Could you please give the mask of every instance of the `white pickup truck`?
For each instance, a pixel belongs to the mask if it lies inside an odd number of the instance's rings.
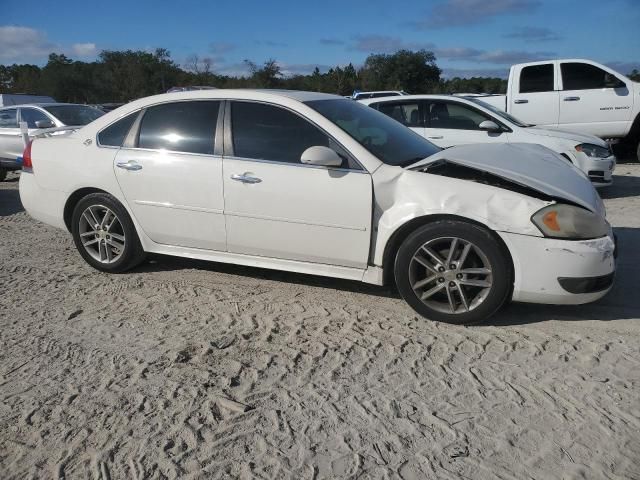
[[[607,67],[592,61],[579,59],[566,59],[519,64],[511,67],[506,95],[494,95],[483,97],[483,101],[499,108],[528,123],[551,128],[555,128],[590,134],[606,139],[617,139],[625,143],[640,155],[640,84]]]

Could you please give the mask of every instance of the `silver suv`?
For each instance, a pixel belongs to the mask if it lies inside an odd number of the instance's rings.
[[[27,122],[29,136],[34,136],[46,129],[69,126],[83,126],[104,115],[103,111],[87,105],[56,103],[48,103],[44,104],[26,104],[0,108],[0,181],[5,179],[8,171],[19,170],[20,165],[17,159],[21,156],[24,149],[24,144],[20,128],[20,122]]]

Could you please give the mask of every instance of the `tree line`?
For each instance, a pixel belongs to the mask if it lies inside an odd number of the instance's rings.
[[[164,92],[174,86],[213,86],[219,88],[279,88],[316,91],[349,96],[355,90],[404,90],[412,94],[461,92],[472,93],[505,93],[507,80],[497,78],[443,79],[434,54],[425,50],[402,50],[392,54],[370,54],[358,69],[351,63],[345,66],[336,66],[323,73],[317,68],[310,74],[284,75],[281,67],[276,60],[270,59],[261,64],[245,59],[248,74],[239,77],[214,73],[211,61],[191,56],[184,65],[177,64],[166,49],[160,48],[152,52],[136,50],[113,51],[107,50],[101,52],[95,62],[75,61],[63,54],[51,53],[45,66],[26,64],[0,65],[0,93],[28,93],[52,96],[58,101],[80,103],[127,102],[137,98]]]

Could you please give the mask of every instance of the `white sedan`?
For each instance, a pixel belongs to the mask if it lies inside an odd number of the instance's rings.
[[[612,175],[616,165],[616,159],[607,143],[603,140],[595,136],[553,129],[545,129],[524,123],[511,115],[484,102],[478,97],[466,97],[442,95],[412,95],[408,96],[369,99],[360,101],[386,114],[443,148],[460,145],[478,143],[530,143],[543,145],[560,154],[586,174],[596,187],[604,187],[612,184]]]
[[[524,144],[465,146],[443,150],[381,113],[353,101],[331,95],[303,92],[232,90],[205,90],[160,95],[134,101],[65,136],[37,139],[25,149],[19,192],[25,209],[32,217],[70,232],[81,256],[94,268],[108,272],[123,272],[139,264],[148,252],[350,279],[381,285],[393,281],[404,298],[415,310],[429,319],[453,323],[472,323],[488,318],[509,300],[540,303],[577,304],[597,300],[611,288],[615,269],[613,236],[600,198],[590,182],[563,159],[544,147]]]

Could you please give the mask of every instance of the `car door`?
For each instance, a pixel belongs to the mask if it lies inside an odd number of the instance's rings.
[[[164,103],[149,107],[142,111],[124,145],[115,155],[114,169],[117,180],[134,216],[145,233],[155,242],[160,244],[222,251],[226,250],[226,236],[224,216],[224,200],[222,180],[222,158],[216,149],[216,135],[221,101],[195,100]]]
[[[479,127],[482,122],[489,120],[500,125],[498,120],[475,108],[460,102],[444,100],[430,100],[425,102],[424,108],[426,120],[425,137],[440,147],[445,148],[458,145],[480,143],[507,143],[509,140],[507,132],[489,132]]]
[[[18,122],[18,112],[17,108],[10,108],[12,109],[0,110],[0,160],[4,160],[8,163],[14,164],[17,157],[21,156],[24,149],[24,144]]]
[[[520,70],[518,80],[511,93],[511,115],[533,125],[557,127],[559,117],[559,99],[558,84],[556,80],[556,62],[545,63],[526,66]]]
[[[404,101],[388,101],[372,103],[370,106],[379,110],[379,111],[396,120],[422,136],[425,136],[425,131],[424,116],[422,106],[422,102],[418,100],[408,100]]]
[[[368,260],[371,232],[372,202],[372,187],[370,175],[350,157],[348,153],[321,129],[296,113],[281,106],[247,101],[234,101],[229,103],[229,111],[225,121],[225,128],[231,127],[225,149],[223,169],[228,252],[348,267],[365,268]],[[342,168],[317,167],[300,164],[301,154],[310,146],[328,146],[344,157]]]
[[[632,114],[633,98],[625,82],[614,75],[594,65],[581,62],[561,62],[560,67],[562,82],[562,90],[560,96],[560,114],[559,127],[603,137],[614,137],[625,131]]]

